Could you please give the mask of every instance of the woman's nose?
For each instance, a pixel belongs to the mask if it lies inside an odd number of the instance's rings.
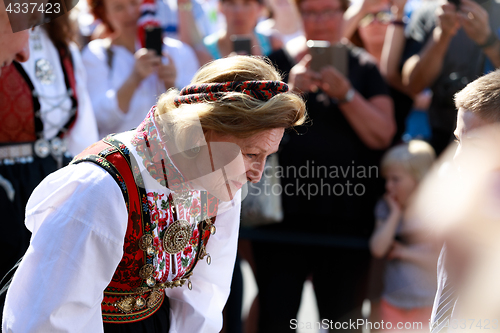
[[[247,172],[247,177],[251,183],[258,183],[262,177],[265,165],[265,161],[258,163],[253,163]]]
[[[29,58],[30,51],[29,50],[29,45],[27,42],[26,44],[21,51],[19,51],[16,55],[15,60],[19,62],[24,62],[28,60]]]

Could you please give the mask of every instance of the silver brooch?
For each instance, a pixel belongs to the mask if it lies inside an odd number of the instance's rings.
[[[35,75],[36,77],[42,84],[47,85],[54,83],[55,79],[55,75],[53,69],[53,67],[49,61],[45,59],[40,59],[35,62]]]

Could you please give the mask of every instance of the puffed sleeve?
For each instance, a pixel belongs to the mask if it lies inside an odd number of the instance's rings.
[[[101,304],[104,290],[110,282],[123,253],[123,245],[127,224],[127,210],[119,187],[108,173],[99,167],[90,163],[82,163],[77,165],[71,165],[49,175],[35,190],[29,200],[26,213],[26,226],[32,233],[30,245],[13,279],[7,294],[2,323],[2,332],[88,332],[97,333],[103,331]]]
[[[171,309],[170,315],[171,322],[170,333],[186,333],[197,332],[201,333],[220,332],[222,325],[222,311],[229,295],[237,248],[241,205],[241,190],[230,203],[233,207],[217,216],[216,221],[216,233],[209,238],[206,251],[210,254],[212,261],[210,266],[204,261],[198,262],[191,277],[192,285],[192,291],[185,286],[166,290],[166,294],[169,298]]]
[[[87,77],[85,68],[82,61],[80,52],[75,44],[71,42],[70,47],[73,61],[78,102],[78,115],[74,125],[69,133],[67,138],[68,142],[68,150],[74,157],[93,143],[99,140],[96,120],[87,88]]]
[[[82,58],[87,74],[87,87],[100,133],[112,133],[117,126],[125,119],[126,114],[119,109],[116,91],[112,84],[110,69],[108,65],[108,56],[102,40],[96,40],[89,43],[82,53]]]

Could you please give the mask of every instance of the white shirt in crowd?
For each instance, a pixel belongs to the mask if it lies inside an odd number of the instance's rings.
[[[83,51],[82,56],[88,75],[88,89],[97,121],[100,138],[112,133],[117,133],[130,130],[140,124],[152,106],[156,104],[157,99],[165,90],[164,84],[155,73],[144,79],[136,90],[130,102],[129,110],[126,114],[119,108],[116,93],[130,75],[134,67],[135,61],[134,55],[123,46],[111,45],[112,54],[111,69],[108,64],[107,40],[93,40]],[[176,87],[180,89],[189,84],[193,76],[199,68],[199,63],[192,49],[187,45],[179,41],[166,37],[164,41],[163,52],[168,53],[173,60],[177,71]]]
[[[30,33],[30,58],[21,64],[32,82],[40,104],[42,121],[44,125],[43,134],[45,139],[53,139],[67,122],[71,116],[72,101],[68,94],[60,59],[59,53],[43,28],[36,27]],[[87,88],[86,82],[87,78],[85,69],[78,48],[74,43],[70,43],[69,48],[71,52],[74,69],[74,73],[76,84],[76,93],[78,101],[78,113],[77,118],[71,130],[65,137],[68,149],[71,155],[76,155],[93,143],[98,140],[97,126]],[[40,74],[40,68],[45,68],[45,72]],[[39,69],[37,77],[37,68]]]

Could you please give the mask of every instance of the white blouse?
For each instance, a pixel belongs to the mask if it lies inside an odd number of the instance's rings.
[[[136,90],[130,102],[129,110],[126,114],[119,108],[116,93],[132,73],[135,62],[134,55],[123,46],[111,45],[113,55],[111,69],[108,67],[106,40],[93,40],[83,51],[82,56],[88,75],[88,88],[98,125],[99,134],[101,138],[111,133],[117,133],[129,130],[136,127],[143,120],[151,106],[155,105],[158,97],[166,91],[164,85],[155,72],[144,79]],[[164,38],[163,51],[169,54],[173,60],[177,71],[176,87],[180,89],[189,84],[194,75],[199,68],[199,64],[193,50],[187,45],[179,41],[169,38]]]
[[[2,324],[2,332],[103,332],[101,305],[104,289],[108,286],[121,259],[128,220],[128,215],[120,188],[106,171],[93,163],[85,162],[63,168],[47,177],[35,190],[28,203],[26,211],[26,226],[32,233],[31,243],[15,275],[7,294]],[[170,302],[170,332],[184,333],[201,332],[219,332],[222,326],[222,311],[228,297],[236,254],[241,204],[241,190],[232,202],[224,203],[223,212],[218,215],[215,224],[217,232],[210,237],[206,249],[213,259],[210,266],[204,261],[198,262],[191,278],[193,290],[189,290],[186,285],[164,291]],[[163,187],[163,193],[168,196],[170,191]]]
[[[69,112],[72,107],[72,103],[67,91],[60,59],[59,53],[43,28],[35,27],[30,33],[30,58],[21,64],[32,82],[40,104],[41,116],[44,127],[44,139],[53,139],[71,116]],[[70,43],[69,47],[72,56],[76,86],[76,93],[78,101],[78,116],[72,128],[65,137],[68,149],[71,155],[76,155],[91,144],[98,140],[97,126],[87,88],[87,79],[80,52],[74,43]],[[38,61],[46,61],[45,64],[51,64],[45,69],[51,69],[44,75],[36,74],[37,65]]]

